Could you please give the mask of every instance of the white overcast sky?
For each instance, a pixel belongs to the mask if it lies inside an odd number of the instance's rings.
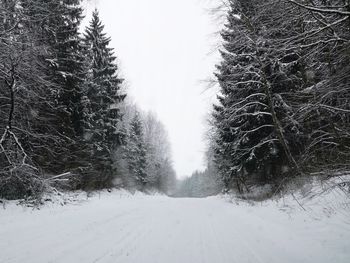
[[[86,20],[90,20],[92,10],[97,7],[106,32],[112,39],[111,47],[115,48],[115,52],[121,67],[122,74],[128,84],[128,92],[141,109],[154,111],[167,128],[172,148],[174,164],[178,177],[189,176],[194,170],[200,170],[205,167],[204,156],[206,144],[204,138],[206,127],[206,119],[216,93],[212,90],[205,92],[207,84],[202,81],[211,78],[218,58],[217,53],[213,53],[214,47],[218,42],[218,37],[213,34],[219,30],[219,26],[208,13],[211,0],[90,0],[85,6],[85,12]]]

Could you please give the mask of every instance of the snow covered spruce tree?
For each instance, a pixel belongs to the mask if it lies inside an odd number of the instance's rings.
[[[0,123],[1,130],[4,131],[1,141],[2,147],[1,155],[5,155],[6,161],[0,163],[5,164],[5,182],[12,190],[12,196],[19,197],[35,196],[43,190],[44,175],[48,173],[59,173],[65,169],[64,157],[71,153],[72,148],[65,147],[76,142],[62,131],[62,125],[59,112],[70,115],[59,99],[64,90],[65,85],[59,85],[54,73],[57,69],[58,49],[54,48],[58,33],[57,18],[68,13],[62,9],[63,2],[54,1],[22,0],[20,1],[1,1],[1,19],[4,23],[0,25],[1,43],[1,55],[0,63],[3,85],[0,90],[2,101],[1,120],[6,121]],[[6,175],[6,170],[13,171]],[[2,193],[7,192],[2,188]],[[59,170],[55,164],[59,164]],[[69,44],[67,50],[71,49]],[[45,180],[46,184],[50,180]]]
[[[32,167],[36,167],[46,175],[51,174],[55,175],[67,172],[73,172],[79,176],[90,169],[91,162],[88,145],[83,141],[83,104],[82,97],[84,72],[82,48],[79,33],[79,26],[82,19],[82,11],[79,0],[50,1],[36,0],[23,0],[21,1],[2,1],[3,6],[7,6],[1,14],[7,22],[9,28],[4,28],[3,42],[9,49],[3,51],[3,55],[8,57],[2,61],[12,61],[16,68],[12,69],[15,84],[19,86],[14,89],[13,97],[15,102],[13,109],[8,111],[15,121],[12,126],[17,129],[17,141],[21,143],[21,151],[27,164],[31,163]],[[10,15],[13,19],[13,24],[10,19]],[[11,66],[7,63],[6,67]]]
[[[283,68],[279,59],[283,55],[276,52],[276,47],[272,41],[277,35],[273,37],[268,32],[267,24],[272,21],[268,18],[265,5],[271,5],[272,1],[263,4],[255,0],[246,1],[230,1],[230,7],[226,27],[221,34],[224,41],[222,53],[223,61],[218,66],[216,76],[221,88],[218,105],[214,106],[214,123],[216,131],[215,156],[216,163],[226,188],[233,187],[233,182],[240,192],[247,188],[247,179],[254,183],[270,181],[278,177],[286,170],[300,170],[293,154],[299,151],[301,143],[299,124],[292,119],[293,111],[284,95],[293,93],[296,88],[300,88],[299,77],[287,82],[296,74]],[[276,22],[273,26],[278,32],[280,28]]]
[[[350,127],[350,100],[349,93],[350,71],[350,52],[350,38],[349,23],[350,17],[349,2],[340,0],[328,1],[316,1],[308,2],[296,0],[286,0],[289,11],[295,14],[301,22],[304,30],[285,42],[285,46],[289,49],[302,54],[303,58],[307,63],[307,70],[305,76],[308,80],[306,87],[298,93],[298,97],[302,98],[300,110],[295,116],[305,129],[308,136],[305,149],[301,157],[302,165],[309,171],[333,170],[341,168],[349,169],[350,163],[350,137],[348,131]]]
[[[141,189],[139,190],[144,190],[148,182],[148,176],[146,168],[147,168],[147,153],[146,144],[144,140],[144,136],[143,125],[139,113],[136,113],[132,120],[130,124],[130,128],[129,128],[127,140],[125,148],[125,160],[126,158],[128,172],[131,180],[134,181],[136,188]]]
[[[91,158],[93,161],[93,171],[83,180],[86,187],[98,188],[111,187],[115,174],[113,159],[113,155],[117,148],[123,143],[125,135],[121,128],[122,114],[121,116],[119,103],[123,101],[126,95],[121,92],[121,85],[123,80],[118,77],[118,67],[115,61],[116,59],[113,53],[113,49],[109,48],[110,40],[103,31],[104,27],[101,23],[97,9],[95,10],[90,24],[86,29],[83,40],[84,46],[85,63],[88,70],[84,87],[84,105],[85,109],[84,114],[85,127],[84,134],[85,140],[91,147]]]
[[[28,29],[28,34],[34,36],[37,40],[36,46],[41,50],[37,57],[37,65],[40,66],[41,78],[36,85],[43,82],[45,87],[33,97],[30,111],[32,115],[28,132],[28,140],[26,140],[25,147],[29,150],[33,160],[41,169],[46,174],[59,174],[69,170],[66,165],[70,167],[76,167],[80,164],[69,164],[65,163],[70,157],[78,154],[80,147],[84,153],[83,147],[77,146],[78,136],[73,134],[72,122],[62,122],[62,117],[66,120],[71,119],[72,112],[68,110],[68,102],[62,100],[64,94],[70,91],[65,91],[67,88],[65,83],[67,75],[73,78],[75,69],[74,62],[71,68],[64,73],[62,64],[67,63],[66,58],[71,53],[79,53],[74,47],[74,45],[70,46],[70,40],[77,46],[79,41],[77,26],[73,26],[72,31],[68,35],[64,37],[68,23],[69,16],[63,19],[64,14],[75,13],[74,8],[69,7],[64,5],[62,1],[22,0],[22,7],[28,19],[24,19],[24,27]],[[75,102],[70,102],[71,106],[71,110]],[[75,23],[74,15],[71,23]],[[64,45],[66,46],[63,50],[59,51]],[[78,93],[81,87],[76,87]],[[71,60],[75,60],[73,54]],[[72,131],[69,133],[65,130]],[[69,95],[66,96],[71,99]]]
[[[53,5],[58,4],[59,16],[55,17],[55,20],[50,21],[55,29],[55,33],[50,40],[53,41],[52,46],[55,56],[52,61],[53,65],[54,80],[61,88],[57,98],[58,103],[61,109],[58,113],[58,117],[62,125],[58,129],[61,133],[71,139],[71,142],[65,150],[59,161],[64,165],[64,171],[74,171],[81,173],[89,169],[90,162],[89,155],[83,140],[83,108],[83,103],[82,99],[84,70],[83,63],[84,60],[82,50],[81,39],[79,33],[79,28],[82,18],[82,9],[80,5],[80,0],[66,0],[62,1],[56,1]]]
[[[89,158],[87,145],[83,142],[83,103],[82,98],[84,71],[83,56],[79,28],[82,18],[82,9],[80,5],[80,0],[68,0],[56,1],[52,0],[48,1],[39,0],[32,4],[27,5],[32,7],[32,13],[43,18],[38,25],[37,29],[41,42],[48,47],[45,53],[40,58],[41,64],[46,66],[46,73],[50,81],[53,85],[54,89],[48,89],[47,92],[50,96],[51,105],[46,109],[51,115],[45,120],[52,128],[46,131],[55,135],[57,139],[49,141],[49,147],[41,148],[38,147],[34,149],[37,163],[39,163],[46,173],[55,174],[59,174],[67,172],[71,172],[77,175],[76,179],[85,171],[89,170],[89,165],[91,161]],[[42,116],[46,114],[45,108],[38,111],[38,116]],[[48,14],[42,13],[42,10],[48,10]],[[36,126],[38,130],[41,126]]]

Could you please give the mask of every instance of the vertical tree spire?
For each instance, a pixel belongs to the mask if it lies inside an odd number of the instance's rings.
[[[83,39],[86,70],[87,74],[84,87],[84,100],[85,110],[84,114],[85,124],[85,137],[87,141],[92,147],[92,154],[98,174],[102,173],[102,176],[95,180],[102,184],[109,184],[113,177],[114,170],[112,156],[116,148],[122,143],[124,136],[121,127],[122,117],[120,111],[119,103],[124,100],[125,96],[121,91],[122,79],[118,77],[118,67],[116,63],[116,57],[114,56],[113,49],[109,47],[111,39],[104,33],[104,28],[98,14],[97,8],[93,13],[89,26],[86,28]]]

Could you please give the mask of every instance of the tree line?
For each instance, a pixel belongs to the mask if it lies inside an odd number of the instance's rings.
[[[83,19],[81,0],[0,0],[0,6],[0,198],[15,199],[19,198],[38,197],[45,191],[59,187],[90,190],[108,188],[118,185],[125,187],[132,186],[142,190],[154,187],[166,192],[169,183],[175,176],[172,166],[170,151],[162,155],[163,148],[158,143],[168,144],[165,129],[153,114],[136,113],[130,114],[132,106],[125,101],[126,93],[113,50],[110,46],[111,39],[107,36],[97,10],[93,14],[92,19],[82,35],[79,27]],[[159,136],[163,139],[158,141],[152,136]],[[126,114],[133,117],[124,118]]]
[[[225,26],[221,33],[223,44],[220,50],[221,60],[215,73],[216,79],[220,87],[218,102],[214,105],[211,126],[210,150],[213,154],[213,160],[226,190],[235,189],[241,192],[249,191],[252,185],[256,185],[269,183],[279,187],[285,180],[322,171],[330,172],[336,170],[349,168],[350,162],[350,35],[350,2],[346,0],[229,0],[224,3],[227,10],[227,18]]]

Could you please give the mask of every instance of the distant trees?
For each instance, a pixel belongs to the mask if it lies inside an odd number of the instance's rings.
[[[189,177],[179,181],[176,190],[173,194],[177,197],[192,197],[199,198],[216,195],[222,190],[222,185],[220,181],[216,179],[216,171],[209,168],[205,169],[207,170],[201,171],[196,171]]]
[[[172,160],[171,149],[167,133],[163,125],[158,119],[155,114],[150,112],[146,113],[137,108],[133,103],[125,102],[123,111],[125,115],[124,123],[128,134],[125,146],[123,147],[122,154],[125,158],[119,162],[119,169],[122,173],[123,185],[128,188],[136,188],[144,190],[157,190],[169,194],[173,192],[176,181],[176,174],[173,167]]]
[[[248,190],[250,183],[259,183],[276,182],[287,174],[299,174],[320,169],[326,165],[331,169],[349,165],[350,142],[345,131],[349,127],[348,64],[343,63],[348,60],[349,40],[348,22],[349,18],[348,5],[342,1],[327,2],[323,1],[313,1],[306,5],[300,1],[283,1],[271,0],[262,2],[253,0],[247,1],[230,1],[226,25],[221,35],[224,41],[222,52],[222,61],[217,68],[216,76],[221,88],[218,104],[214,106],[214,148],[216,165],[226,188],[236,187],[240,191]]]
[[[163,124],[156,118],[155,114],[151,113],[146,113],[143,118],[144,125],[144,134],[147,152],[147,167],[146,169],[149,176],[149,185],[157,189],[161,189],[165,192],[170,189],[173,185],[175,177],[175,173],[172,167],[172,163],[171,148],[167,132]]]
[[[147,164],[146,149],[146,145],[144,139],[144,135],[143,126],[140,117],[138,113],[136,113],[130,124],[127,142],[126,147],[126,154],[127,164],[129,175],[133,177],[138,187],[143,190],[149,181],[149,177],[146,170]]]
[[[215,135],[215,129],[213,129],[208,131],[207,138],[208,143],[207,148],[205,155],[205,159],[207,166],[203,171],[196,171],[191,174],[191,176],[184,179],[179,179],[177,183],[175,191],[173,193],[174,196],[179,197],[191,197],[200,198],[219,194],[222,190],[224,186],[222,178],[217,168],[214,157]],[[210,117],[210,123],[212,120]]]

